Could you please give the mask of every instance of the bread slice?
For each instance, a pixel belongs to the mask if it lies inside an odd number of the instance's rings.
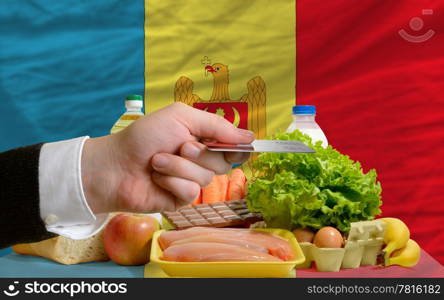
[[[44,257],[60,263],[68,265],[96,261],[103,261],[110,260],[104,249],[102,234],[102,231],[94,235],[89,238],[80,240],[74,240],[66,237],[60,236],[34,243],[22,244],[18,244],[12,247],[12,248],[16,253],[24,255],[30,255]]]

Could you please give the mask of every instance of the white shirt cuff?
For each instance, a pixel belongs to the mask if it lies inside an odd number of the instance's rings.
[[[44,144],[41,149],[39,163],[39,185],[40,207],[40,216],[45,223],[47,231],[52,232],[73,239],[82,239],[90,237],[102,229],[106,222],[109,214],[98,214],[95,216],[88,205],[83,190],[81,174],[81,157],[84,143],[90,137],[86,136],[69,140]]]

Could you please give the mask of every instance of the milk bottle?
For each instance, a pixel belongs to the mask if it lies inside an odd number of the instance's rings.
[[[316,123],[315,119],[316,111],[316,107],[312,105],[296,105],[292,107],[293,117],[293,121],[285,132],[290,133],[297,129],[303,133],[308,135],[312,138],[313,142],[321,141],[324,148],[328,146],[328,142],[326,137],[320,126]]]

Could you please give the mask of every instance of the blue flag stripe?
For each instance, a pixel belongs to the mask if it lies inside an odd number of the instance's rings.
[[[83,1],[71,0],[59,1],[43,0],[27,1],[0,1],[0,152],[15,147],[39,142],[66,139],[83,135],[98,136],[107,134],[115,121],[124,111],[124,99],[127,94],[144,94],[144,0],[128,1],[109,0]]]

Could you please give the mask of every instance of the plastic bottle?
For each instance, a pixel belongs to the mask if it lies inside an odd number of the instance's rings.
[[[111,134],[116,133],[124,129],[128,126],[133,122],[144,116],[144,113],[142,112],[143,104],[143,97],[140,95],[128,95],[125,100],[126,111],[116,122],[111,129]],[[160,213],[153,213],[151,214],[144,214],[154,217],[161,225],[162,221],[162,217]]]
[[[287,129],[286,132],[289,133],[293,132],[296,129],[300,130],[301,132],[310,136],[314,142],[321,141],[324,148],[328,146],[328,141],[324,133],[320,127],[315,120],[316,111],[316,107],[312,105],[297,105],[292,107],[293,117],[293,121]]]
[[[116,133],[122,130],[138,119],[144,116],[144,113],[142,112],[143,104],[143,100],[142,96],[138,95],[127,95],[125,102],[126,112],[118,119],[111,129],[111,134]]]

